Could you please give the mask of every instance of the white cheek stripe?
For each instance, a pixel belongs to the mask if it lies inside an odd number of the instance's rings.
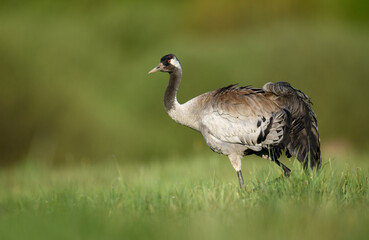
[[[170,63],[177,68],[180,68],[180,64],[178,60],[173,58],[173,59],[170,60]]]

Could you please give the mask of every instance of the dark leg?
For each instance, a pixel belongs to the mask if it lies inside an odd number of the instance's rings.
[[[241,170],[240,170],[236,172],[238,173],[237,174],[240,185],[240,188],[243,189],[244,187],[244,182]]]
[[[288,177],[290,176],[291,170],[286,166],[278,160],[278,158],[272,150],[268,149],[267,151],[263,151],[256,153],[259,156],[265,159],[269,159],[274,162],[283,169],[284,173],[285,176]]]
[[[241,161],[242,155],[232,154],[227,156],[229,157],[231,163],[235,170],[236,170],[239,182],[241,189],[245,188],[244,187],[244,181],[242,176],[241,167]]]
[[[284,175],[287,177],[289,177],[291,172],[291,170],[277,159],[273,157],[270,159],[274,162],[284,170]]]
[[[274,159],[270,159],[274,162],[284,170],[284,175],[285,177],[289,177],[291,172],[291,170],[277,159],[275,157]],[[266,184],[270,184],[280,180],[283,177],[281,176],[279,177],[278,177],[272,181]],[[255,191],[256,191],[260,189],[260,187],[256,187],[256,188],[252,190]]]

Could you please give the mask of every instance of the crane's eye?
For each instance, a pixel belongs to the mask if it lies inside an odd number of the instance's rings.
[[[171,63],[171,59],[170,60],[169,58],[168,63]]]

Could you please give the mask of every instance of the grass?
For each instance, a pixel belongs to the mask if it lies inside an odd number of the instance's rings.
[[[247,158],[243,163],[243,170],[247,187],[246,192],[239,189],[236,175],[228,162],[217,155],[211,155],[182,159],[173,159],[169,161],[154,161],[148,164],[123,164],[111,159],[97,165],[84,164],[58,168],[29,163],[9,169],[3,169],[0,173],[0,239],[168,239],[298,239],[362,239],[369,234],[368,224],[369,220],[369,168],[362,161],[349,163],[342,159],[326,161],[322,171],[305,173],[297,162],[287,162],[293,169],[291,178],[271,181],[282,173],[278,168],[264,160]]]

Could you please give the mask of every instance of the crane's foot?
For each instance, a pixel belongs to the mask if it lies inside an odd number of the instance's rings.
[[[290,169],[286,167],[287,168],[282,170],[284,170],[284,175],[285,177],[289,177],[291,174],[291,170]]]
[[[241,170],[237,171],[237,174],[240,186],[241,189],[244,189],[244,182]]]
[[[252,192],[258,191],[259,190],[266,186],[278,183],[280,181],[284,179],[282,178],[289,177],[291,172],[292,171],[285,171],[284,174],[284,176],[281,176],[274,179],[265,183],[261,183],[258,181],[259,182],[259,186],[256,187],[252,189]]]

